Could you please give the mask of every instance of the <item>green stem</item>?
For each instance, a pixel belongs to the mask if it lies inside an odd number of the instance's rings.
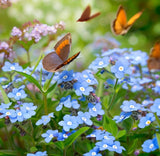
[[[160,120],[156,113],[154,113],[155,117],[159,127],[160,127]]]
[[[114,87],[114,92],[110,103],[108,109],[109,112],[111,108],[113,103],[116,96],[116,90],[118,82],[118,78],[116,78],[116,81]]]
[[[27,52],[27,57],[29,65],[30,68],[31,66],[30,54],[28,50]]]
[[[66,156],[66,149],[64,149],[63,152],[63,156]]]
[[[54,73],[53,73],[49,81],[48,82],[46,89],[47,88],[48,89],[52,80],[54,76]]]
[[[47,96],[44,92],[43,94],[44,105],[44,109],[46,116],[48,114],[47,101],[47,97],[45,96]]]
[[[143,77],[141,64],[138,64],[138,65],[140,72],[140,77],[142,80]]]
[[[4,126],[5,128],[5,132],[7,133],[7,137],[10,145],[9,148],[10,146],[13,151],[12,139],[11,141],[11,139],[6,125]]]
[[[97,96],[100,97],[103,95],[103,83],[104,85],[103,80],[100,80],[99,83]]]

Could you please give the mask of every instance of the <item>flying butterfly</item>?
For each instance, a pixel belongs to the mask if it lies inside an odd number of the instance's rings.
[[[117,35],[123,35],[127,33],[128,31],[139,17],[140,17],[143,12],[144,11],[141,11],[137,13],[129,19],[128,23],[127,20],[127,16],[125,11],[122,5],[120,5],[118,10],[117,13],[116,18],[113,22],[111,26],[111,28],[114,34]]]
[[[149,70],[160,70],[160,41],[157,41],[151,50],[148,61],[147,60],[147,65]]]
[[[92,19],[100,15],[101,13],[100,12],[94,13],[96,14],[91,15],[91,9],[90,5],[88,5],[83,12],[81,16],[77,21],[78,22],[84,22]]]
[[[54,47],[55,51],[52,52],[45,56],[42,61],[43,67],[46,70],[50,72],[54,72],[59,70],[62,67],[68,64],[78,57],[78,56],[80,53],[81,52],[76,53],[76,54],[69,58],[68,57],[68,56],[70,52],[72,39],[71,38],[71,34],[69,33],[67,33],[63,38],[58,41]]]

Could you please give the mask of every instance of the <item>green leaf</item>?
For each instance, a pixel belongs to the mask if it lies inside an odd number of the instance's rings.
[[[137,146],[138,140],[139,139],[134,139],[131,145],[127,151],[129,151],[127,153],[128,155],[133,153],[135,150]]]
[[[115,138],[118,132],[118,129],[116,124],[115,121],[108,117],[104,116],[103,121],[103,128],[107,130],[108,132],[112,133],[112,134]]]
[[[83,127],[81,128],[70,136],[64,141],[64,143],[65,149],[67,146],[67,148],[71,145],[72,145],[73,142],[82,134],[90,128],[91,127]]]
[[[2,95],[5,105],[6,104],[10,103],[9,99],[7,95],[1,85],[0,86],[0,91]]]
[[[61,150],[65,149],[64,148],[64,142],[63,141],[60,141],[53,143]]]
[[[117,139],[125,135],[126,134],[126,130],[123,130],[119,131],[116,137],[116,139]]]
[[[32,76],[22,72],[16,71],[14,71],[21,75],[27,78],[27,80],[31,82],[36,85],[38,89],[42,92],[43,92],[41,87],[38,81],[33,77]]]
[[[55,89],[56,86],[57,84],[58,83],[54,83],[45,93],[47,94]]]
[[[17,42],[27,51],[29,51],[29,49],[32,45],[34,42],[33,40],[25,42],[23,41],[18,40]]]
[[[5,156],[15,156],[13,155],[17,156],[17,152],[14,150],[0,150],[0,155]]]
[[[156,136],[159,148],[160,150],[160,134],[158,133],[156,133]]]
[[[38,149],[35,147],[31,147],[30,150],[31,153],[33,153],[37,151]]]

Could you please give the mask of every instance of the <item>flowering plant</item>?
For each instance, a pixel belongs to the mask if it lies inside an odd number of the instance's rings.
[[[105,42],[108,38],[101,39],[102,44],[98,43],[98,48],[96,47],[97,43],[93,43],[93,52],[98,50],[100,54],[95,56],[98,57],[91,62],[87,68],[81,72],[70,71],[66,70],[59,72],[51,73],[44,70],[41,62],[42,56],[42,52],[35,63],[30,56],[30,51],[32,47],[44,39],[43,50],[48,46],[51,40],[55,40],[59,33],[58,29],[64,29],[64,25],[62,21],[54,26],[50,26],[36,21],[24,24],[22,28],[13,27],[10,38],[8,42],[0,41],[0,53],[4,56],[1,64],[2,68],[0,76],[0,98],[1,102],[0,106],[1,140],[2,155],[25,155],[29,156],[64,155],[82,155],[87,156],[116,155],[116,153],[124,155],[136,155],[145,153],[159,154],[158,150],[160,142],[159,128],[160,122],[160,118],[159,77],[156,72],[151,74],[146,66],[148,57],[145,52],[135,51],[126,48],[122,49],[118,48],[119,43]],[[28,61],[23,62],[17,57],[18,47],[26,51],[27,55]],[[112,49],[105,48],[112,47]]]

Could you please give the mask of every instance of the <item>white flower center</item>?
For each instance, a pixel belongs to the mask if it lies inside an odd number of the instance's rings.
[[[86,82],[90,83],[92,81],[89,79],[87,79]]]
[[[101,62],[100,60],[99,65],[103,65],[104,64],[102,60]]]
[[[110,139],[106,136],[104,136],[104,139]]]
[[[117,149],[117,146],[115,145],[111,146],[115,149]]]
[[[50,134],[49,137],[52,138],[53,138],[53,134]]]
[[[146,123],[146,125],[150,125],[151,121],[149,120],[147,120]]]
[[[105,144],[104,143],[103,148],[107,148],[108,146],[109,145]]]
[[[141,58],[142,57],[138,56],[134,59],[137,61],[141,60]]]
[[[124,118],[124,115],[123,115],[119,118],[122,119]]]
[[[69,77],[66,75],[62,77],[64,78],[62,79],[67,79]]]
[[[68,135],[64,134],[63,135],[64,138],[68,138]]]
[[[135,108],[134,105],[130,105],[130,108]]]
[[[22,93],[18,92],[17,91],[16,96],[21,96],[21,94]]]
[[[82,91],[85,91],[85,88],[84,87],[80,87],[81,92]]]
[[[67,125],[72,125],[72,123],[73,122],[69,121],[68,120]]]
[[[84,117],[82,117],[82,120],[84,121],[88,120]]]
[[[85,78],[89,77],[88,76],[84,74],[83,77]]]
[[[6,112],[6,115],[11,115],[11,113],[10,112]]]
[[[13,66],[10,67],[11,70],[15,70],[15,67]]]
[[[119,68],[119,71],[123,71],[124,69],[123,65],[122,67],[121,65]]]
[[[92,108],[93,111],[97,111],[95,107]]]
[[[160,105],[158,105],[158,109],[160,109]]]
[[[26,107],[26,110],[30,110],[30,108],[28,107]]]
[[[154,144],[151,144],[149,147],[151,150],[154,146]]]
[[[22,113],[20,112],[17,113],[18,116],[22,116]]]
[[[94,156],[96,155],[96,152],[92,152],[91,155]]]
[[[95,134],[92,134],[89,136],[94,137],[95,137]]]

